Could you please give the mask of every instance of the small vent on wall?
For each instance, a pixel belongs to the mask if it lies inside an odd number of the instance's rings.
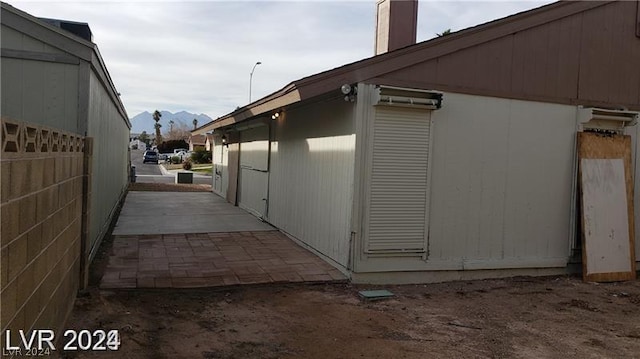
[[[639,117],[638,112],[619,110],[615,110],[587,107],[589,108],[580,107],[577,116],[577,127],[578,132],[618,133],[619,134],[623,133],[625,127],[635,125]]]
[[[386,86],[379,86],[375,105],[384,106],[396,106],[438,110],[442,104],[442,93],[434,91]]]

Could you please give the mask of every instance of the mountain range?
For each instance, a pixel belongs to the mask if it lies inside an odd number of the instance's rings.
[[[162,125],[161,130],[164,133],[170,128],[169,121],[173,120],[176,124],[181,123],[187,125],[189,129],[193,129],[193,120],[197,118],[199,127],[213,120],[205,114],[195,114],[184,111],[174,113],[167,111],[160,111],[161,115],[160,124]],[[154,134],[155,130],[154,126],[155,122],[153,119],[153,113],[145,111],[129,119],[132,125],[131,133],[139,134],[145,130],[148,134]]]

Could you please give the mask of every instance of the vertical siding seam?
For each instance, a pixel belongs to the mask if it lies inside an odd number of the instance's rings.
[[[510,144],[511,123],[510,119],[512,118],[512,101],[508,101],[508,108],[507,133],[507,143],[506,154],[507,152],[505,167],[505,195],[503,199],[502,224],[502,248],[501,259],[505,259],[505,246],[507,239],[507,225],[508,221],[506,217],[507,211],[508,195],[508,191],[506,191],[509,181],[509,173],[510,153],[511,153],[510,149],[511,145]]]
[[[582,42],[584,34],[583,30],[584,24],[584,18],[583,13],[579,13],[580,25],[580,31],[579,42],[578,49],[579,47],[578,63],[578,67],[576,85],[576,101],[581,100],[580,85],[582,74],[582,67],[583,55],[582,57],[583,51],[583,42]]]

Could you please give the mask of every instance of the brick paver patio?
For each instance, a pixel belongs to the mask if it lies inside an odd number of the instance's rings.
[[[252,232],[116,236],[108,264],[101,282],[100,288],[190,288],[245,284],[328,281],[336,281],[347,280],[343,274],[310,252],[299,246],[278,231]]]

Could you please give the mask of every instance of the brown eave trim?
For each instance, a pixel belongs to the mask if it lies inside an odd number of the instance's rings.
[[[1,51],[1,57],[6,58],[11,58],[25,60],[29,60],[55,63],[77,65],[81,62],[77,57],[70,55],[66,54],[50,53],[40,52],[21,50],[2,48]]]
[[[292,89],[304,94],[304,99],[317,96],[341,84],[358,82],[373,78],[452,53],[521,31],[611,3],[612,1],[599,2],[595,1],[561,1],[556,3],[516,14],[463,30],[444,37],[433,39],[390,52],[362,60],[300,79],[289,84],[282,89],[255,102],[241,109],[213,121],[214,123],[219,121],[227,124],[234,123],[233,118],[245,119],[261,114],[260,108],[274,109],[274,103],[283,106],[294,102],[284,103],[276,100],[285,98]],[[209,129],[217,128],[222,126],[214,126]],[[302,98],[298,97],[297,102]]]
[[[290,104],[301,100],[297,91],[293,91],[282,96],[255,106],[254,108],[243,111],[223,117],[217,119],[195,130],[191,131],[192,134],[204,134],[212,130],[248,120],[268,112],[278,110]]]
[[[637,1],[636,3],[637,7],[637,11],[636,26],[636,36],[639,37],[640,37],[640,1]]]
[[[326,77],[337,76],[368,66],[375,65],[394,59],[394,67],[390,72],[414,65],[418,62],[406,63],[407,57],[417,52],[421,52],[427,49],[431,49],[431,53],[425,57],[423,53],[419,55],[419,62],[427,61],[431,58],[438,57],[487,42],[513,33],[521,31],[611,3],[612,1],[561,1],[549,5],[516,14],[455,32],[445,37],[436,38],[390,52],[358,61],[338,68],[303,78],[294,82],[299,89],[307,83],[321,81]],[[378,76],[385,73],[379,73],[374,76]]]

